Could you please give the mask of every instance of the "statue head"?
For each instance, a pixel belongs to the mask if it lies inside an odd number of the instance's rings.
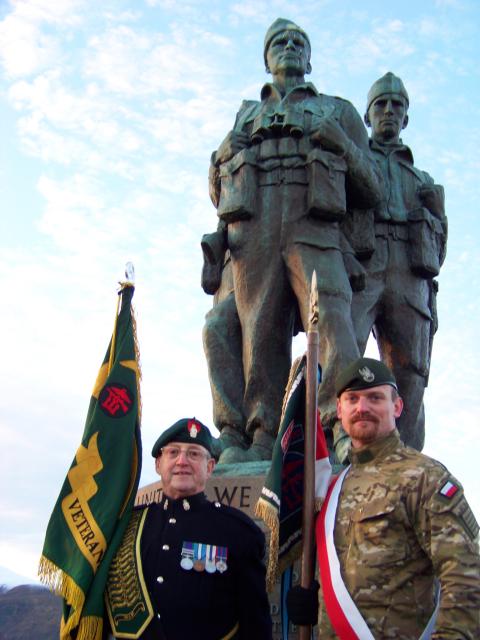
[[[387,72],[384,76],[375,81],[368,92],[366,112],[364,118],[365,124],[372,128],[372,138],[383,143],[394,142],[398,141],[400,133],[408,124],[408,117],[409,97],[402,80],[391,72]]]
[[[293,22],[289,20],[281,18],[277,18],[267,30],[264,41],[264,59],[267,72],[274,73],[275,69],[270,68],[278,61],[270,59],[276,55],[270,49],[272,43],[278,46],[285,39],[284,46],[288,46],[289,41],[294,48],[296,46],[304,50],[304,60],[301,64],[301,75],[307,74],[311,72],[310,58],[311,50],[310,40],[306,32]],[[293,64],[294,67],[299,65],[298,65]],[[289,64],[292,65],[292,60]]]

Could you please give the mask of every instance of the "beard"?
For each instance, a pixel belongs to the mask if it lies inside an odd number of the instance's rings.
[[[380,422],[378,417],[368,412],[361,412],[353,415],[351,420],[349,434],[351,438],[363,444],[368,444],[374,440],[375,440],[379,432],[379,426]]]

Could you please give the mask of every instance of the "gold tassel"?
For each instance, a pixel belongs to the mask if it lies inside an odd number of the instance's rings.
[[[266,581],[268,592],[272,591],[275,585],[275,582],[279,574],[278,569],[279,526],[277,510],[271,505],[260,497],[256,505],[255,511],[255,515],[263,520],[270,529],[269,558],[268,559]]]
[[[67,603],[77,609],[82,607],[84,603],[85,597],[83,592],[73,580],[73,579],[50,560],[42,555],[40,559],[38,573],[40,579],[51,591],[65,599]]]
[[[76,640],[102,640],[103,624],[103,619],[99,617],[95,616],[87,616],[81,618],[76,638]]]
[[[69,640],[71,632],[78,625],[85,600],[85,596],[83,592],[69,575],[63,571],[49,559],[42,555],[39,564],[38,574],[41,581],[57,595],[63,598],[69,606],[72,606],[73,610],[72,614],[66,622],[62,619],[60,633],[60,640]]]

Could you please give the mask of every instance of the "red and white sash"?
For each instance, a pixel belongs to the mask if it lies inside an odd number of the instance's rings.
[[[375,640],[371,632],[350,595],[344,583],[341,575],[340,566],[334,543],[334,531],[335,519],[339,496],[344,479],[350,468],[348,467],[332,481],[324,503],[317,519],[316,528],[317,548],[323,596],[328,616],[335,632],[340,640]]]

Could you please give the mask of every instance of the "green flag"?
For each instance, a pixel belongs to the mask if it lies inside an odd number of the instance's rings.
[[[129,283],[124,283],[120,291],[114,331],[92,393],[82,440],[68,473],[48,524],[39,570],[40,579],[62,597],[64,602],[60,633],[60,640],[102,640],[104,601],[103,595],[111,561],[121,541],[131,514],[139,481],[141,466],[140,416],[141,412],[139,362],[134,319],[131,303],[134,287]]]

